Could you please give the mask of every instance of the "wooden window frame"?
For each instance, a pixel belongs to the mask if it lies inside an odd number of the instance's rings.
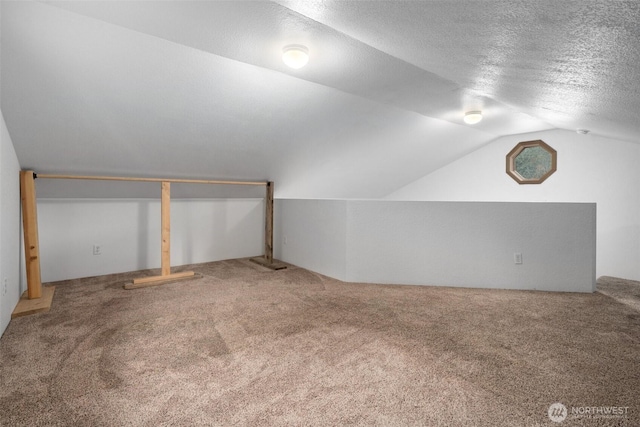
[[[506,173],[510,176],[517,182],[520,184],[539,184],[543,182],[557,170],[557,151],[541,140],[533,140],[531,141],[524,141],[517,144],[506,156]],[[521,176],[516,170],[515,165],[517,156],[527,148],[532,148],[535,147],[539,147],[548,152],[551,156],[551,169],[538,179],[528,179]]]

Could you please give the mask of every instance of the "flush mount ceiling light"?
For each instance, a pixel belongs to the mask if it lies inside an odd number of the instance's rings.
[[[482,113],[479,111],[470,111],[465,114],[464,118],[464,122],[471,125],[475,124],[481,121],[482,119]]]
[[[309,52],[307,47],[302,45],[292,44],[283,47],[283,54],[282,58],[284,63],[291,68],[298,69],[306,65],[309,59]]]

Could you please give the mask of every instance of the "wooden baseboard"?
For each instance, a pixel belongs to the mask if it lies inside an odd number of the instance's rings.
[[[263,257],[254,257],[256,258],[251,258],[250,261],[271,269],[273,270],[277,270],[286,269],[287,267],[285,264],[280,262],[276,260],[271,261],[273,262],[269,262]]]
[[[42,296],[39,298],[29,299],[25,290],[12,314],[11,319],[28,315],[49,311],[52,304],[55,288],[52,286],[42,286]]]

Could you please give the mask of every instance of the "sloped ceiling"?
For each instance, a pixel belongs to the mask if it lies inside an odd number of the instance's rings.
[[[276,197],[381,197],[504,135],[558,128],[585,128],[604,136],[638,142],[640,134],[640,2],[580,1],[448,1],[414,2],[290,1],[268,2],[145,1],[1,2],[1,107],[22,167],[46,173],[228,179],[276,181]],[[40,180],[37,185],[40,196],[145,196],[148,186]],[[310,64],[299,70],[288,69],[281,61],[281,48],[290,43],[305,44],[310,50]],[[463,124],[462,115],[468,110],[483,110],[484,120],[473,127]]]

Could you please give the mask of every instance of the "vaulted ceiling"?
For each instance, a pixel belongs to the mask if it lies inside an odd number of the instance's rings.
[[[551,129],[583,129],[612,138],[640,143],[640,1],[567,1],[368,1],[297,1],[1,1],[1,108],[22,167],[43,173],[104,174],[135,176],[274,180],[278,197],[381,197],[502,136]],[[50,197],[107,194],[112,186],[41,181],[38,188]],[[295,42],[309,48],[310,60],[306,67],[293,71],[281,62],[282,47]],[[474,127],[462,123],[463,114],[471,110],[482,110],[485,119]],[[121,195],[145,195],[146,189],[133,186],[115,190]]]

